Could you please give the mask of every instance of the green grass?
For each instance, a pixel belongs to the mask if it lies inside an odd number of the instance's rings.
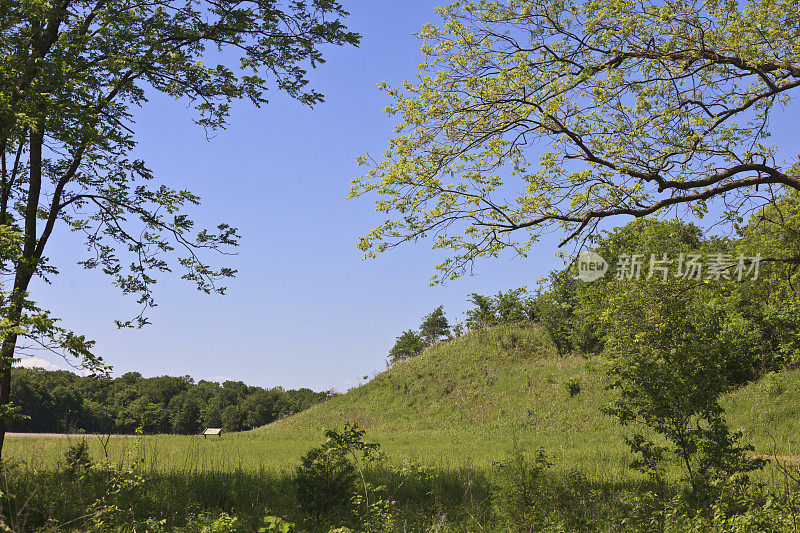
[[[184,523],[189,515],[205,510],[223,511],[245,517],[250,528],[268,510],[299,519],[291,499],[290,475],[300,456],[323,439],[323,430],[354,421],[367,431],[366,440],[379,442],[393,465],[421,464],[435,473],[426,486],[415,487],[406,482],[396,496],[406,515],[419,517],[411,522],[431,525],[437,513],[446,513],[454,523],[465,525],[491,513],[489,480],[495,473],[494,463],[507,457],[516,444],[524,450],[544,449],[552,462],[553,490],[563,502],[575,497],[593,518],[619,512],[621,494],[639,491],[644,478],[629,467],[631,457],[623,441],[625,430],[599,410],[612,399],[604,379],[604,358],[558,355],[537,326],[499,326],[434,346],[421,355],[385,371],[366,384],[301,413],[253,431],[215,437],[158,435],[141,437],[135,447],[148,483],[131,504],[131,513],[164,517],[174,524]],[[770,375],[731,394],[723,401],[731,428],[741,428],[760,454],[789,454],[800,447],[800,370]],[[36,500],[58,502],[61,508],[37,507],[40,522],[57,515],[63,521],[80,517],[79,489],[58,471],[65,450],[82,436],[63,438],[7,438],[3,459],[20,466],[21,480],[39,494]],[[138,439],[112,438],[106,451],[114,461],[120,461]],[[86,436],[95,460],[105,454],[98,438]],[[580,383],[580,393],[570,397],[566,384],[573,379]],[[380,471],[369,473],[376,484],[386,483]],[[581,486],[580,493],[561,494],[571,485]],[[762,475],[766,480],[776,472],[768,469]]]
[[[621,473],[627,461],[618,426],[597,409],[608,400],[598,367],[603,363],[577,356],[559,357],[538,327],[508,327],[488,329],[429,349],[419,357],[396,365],[362,386],[289,418],[250,432],[224,435],[221,439],[192,436],[145,436],[141,441],[147,464],[157,471],[191,468],[206,470],[238,468],[247,470],[291,468],[302,454],[321,439],[324,429],[354,421],[367,430],[367,438],[378,442],[395,461],[414,460],[432,464],[489,466],[499,453],[509,450],[516,439],[523,447],[544,447],[568,468],[591,463],[602,474]],[[35,463],[45,468],[62,456],[71,439],[7,438],[5,457]],[[110,454],[115,457],[130,445],[127,439],[111,439]],[[570,398],[564,383],[571,378],[580,379],[582,392]],[[98,438],[88,438],[94,455],[102,453]]]
[[[612,399],[604,380],[602,357],[559,356],[538,326],[497,326],[433,347],[417,357],[394,366],[367,383],[299,414],[252,431],[215,437],[157,435],[143,437],[141,446],[150,470],[164,472],[189,469],[198,471],[255,470],[290,470],[305,451],[321,440],[324,429],[354,422],[366,430],[368,439],[379,443],[395,462],[410,460],[431,464],[487,467],[516,442],[526,449],[544,448],[561,470],[582,469],[587,475],[608,478],[632,476],[626,464],[631,460],[622,438],[626,431],[599,410]],[[761,453],[789,453],[800,448],[800,370],[768,376],[733,393],[724,402],[731,428],[741,428]],[[74,438],[7,438],[3,456],[39,468],[49,468],[58,460]],[[109,444],[110,456],[117,457],[130,446],[129,438],[113,438]],[[581,392],[571,398],[565,384],[572,379],[580,380]],[[98,438],[88,437],[94,456],[102,456]]]

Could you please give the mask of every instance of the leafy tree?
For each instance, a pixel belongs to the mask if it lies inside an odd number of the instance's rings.
[[[527,296],[527,291],[525,287],[516,289],[511,289],[505,292],[500,291],[493,297],[472,293],[468,300],[474,307],[468,310],[466,324],[469,329],[473,330],[500,324],[509,324],[527,320],[533,320],[537,317],[533,300]]]
[[[495,313],[494,303],[491,297],[480,295],[476,293],[471,293],[469,300],[474,306],[473,308],[468,310],[466,324],[470,331],[497,324]]]
[[[358,245],[369,257],[427,235],[435,235],[433,247],[451,252],[438,267],[434,280],[442,281],[468,272],[477,258],[495,257],[505,249],[525,256],[544,233],[560,231],[563,243],[595,233],[599,226],[620,215],[640,217],[681,210],[703,216],[714,202],[729,222],[785,189],[800,190],[800,163],[779,159],[768,138],[772,132],[770,118],[800,87],[800,44],[795,5],[791,0],[731,2],[644,2],[584,0],[459,2],[439,10],[443,24],[425,26],[421,32],[424,59],[418,81],[384,89],[394,101],[387,112],[400,118],[399,132],[382,158],[364,156],[360,161],[371,168],[351,188],[351,197],[376,194],[376,210],[387,213],[386,222],[363,237]]]
[[[533,305],[537,321],[544,328],[559,354],[563,355],[572,351],[575,328],[574,303],[574,296],[575,284],[569,272],[555,272],[550,275],[547,281],[548,285],[541,287],[537,294],[533,297]]]
[[[672,456],[683,464],[696,503],[714,495],[716,483],[761,466],[761,462],[747,457],[752,448],[739,442],[740,434],[728,430],[719,396],[769,370],[794,361],[800,324],[788,317],[798,309],[798,293],[791,287],[798,281],[796,263],[800,253],[800,239],[796,230],[800,217],[796,192],[774,199],[739,229],[740,238],[707,237],[692,223],[639,218],[606,233],[594,242],[596,251],[613,264],[622,254],[640,254],[644,263],[639,280],[618,279],[612,275],[591,283],[575,282],[576,266],[551,274],[548,286],[536,297],[537,316],[561,350],[568,345],[585,353],[602,349],[611,360],[611,385],[619,394],[609,410],[625,425],[644,424],[666,439],[660,440],[636,429],[627,442],[638,457],[636,465],[655,476],[660,476],[666,459]],[[732,267],[738,254],[750,256],[764,254],[758,281],[739,282],[734,279],[684,279],[678,276],[675,264],[664,278],[659,271],[651,278],[648,258],[662,259],[665,253],[674,261],[679,253],[727,256]]]
[[[554,298],[563,305],[560,330],[561,337],[568,337],[564,342],[585,353],[593,353],[601,350],[605,328],[617,327],[615,321],[601,321],[600,317],[605,313],[613,312],[612,300],[620,295],[620,291],[639,305],[648,306],[655,304],[646,293],[638,293],[636,284],[625,283],[614,279],[616,262],[624,254],[640,255],[642,263],[641,278],[649,277],[649,258],[661,259],[665,253],[673,260],[681,253],[700,253],[705,239],[701,230],[693,224],[675,220],[665,221],[648,218],[634,219],[622,227],[607,231],[595,241],[595,251],[609,262],[610,270],[603,281],[587,283],[574,280],[578,270],[573,266],[562,273],[552,277],[551,290],[555,291]],[[654,280],[664,274],[654,270]],[[722,248],[712,246],[718,253]],[[671,276],[676,272],[673,264]]]
[[[420,354],[428,345],[425,340],[418,332],[411,330],[406,330],[396,340],[395,344],[389,352],[389,358],[392,363],[408,359]]]
[[[742,324],[730,324],[731,315],[704,286],[687,291],[683,283],[642,283],[635,289],[659,305],[642,306],[639,301],[626,300],[624,292],[613,299],[618,311],[605,339],[608,351],[613,354],[612,387],[620,392],[610,410],[625,425],[640,421],[668,440],[666,444],[661,444],[637,430],[628,442],[632,450],[640,455],[636,465],[660,477],[661,462],[671,451],[683,466],[695,501],[699,502],[709,495],[716,482],[763,466],[763,460],[749,458],[752,447],[738,443],[741,433],[731,433],[725,421],[719,398],[731,388],[729,362],[758,349],[758,339],[746,334],[730,334],[731,330]]]
[[[256,392],[249,395],[241,404],[241,408],[245,415],[243,426],[249,428],[253,428],[262,426],[278,419],[292,412],[288,404],[288,398],[283,394],[275,390],[265,390],[261,389]]]
[[[169,405],[171,432],[178,434],[196,434],[200,432],[201,428],[199,423],[200,419],[200,407],[194,399],[190,398],[184,393],[170,400]]]
[[[719,399],[725,392],[758,376],[760,369],[773,364],[776,347],[771,345],[767,318],[754,309],[763,308],[763,300],[751,300],[760,284],[738,282],[734,280],[685,279],[678,276],[674,264],[670,274],[650,276],[645,265],[639,280],[619,279],[613,276],[591,283],[573,281],[574,267],[560,274],[573,285],[568,297],[574,332],[590,329],[612,361],[611,370],[612,386],[619,394],[610,410],[625,425],[642,423],[667,439],[665,444],[637,429],[627,442],[638,455],[636,465],[656,476],[661,476],[664,459],[673,454],[683,465],[696,503],[711,495],[717,482],[759,467],[762,463],[748,459],[749,447],[739,442],[740,435],[728,429]],[[704,236],[696,226],[678,221],[661,221],[643,218],[607,233],[597,241],[596,250],[610,262],[622,254],[640,254],[645,263],[652,257],[661,259],[665,253],[674,259],[679,253],[722,254],[732,258],[743,249],[741,240]]]
[[[428,315],[425,316],[420,327],[420,333],[429,345],[433,344],[442,338],[450,337],[450,327],[442,306],[441,305]]]
[[[504,293],[499,291],[494,300],[494,307],[496,311],[497,319],[498,323],[507,324],[511,324],[526,320],[531,320],[535,318],[535,312],[527,296],[527,289],[523,287],[516,289],[511,289]]]
[[[154,305],[153,286],[157,275],[182,267],[184,277],[205,292],[225,292],[219,282],[235,273],[230,267],[213,268],[197,254],[202,249],[222,250],[237,243],[236,229],[221,223],[214,231],[198,230],[183,208],[200,202],[195,194],[156,183],[145,162],[134,159],[133,110],[156,91],[194,104],[198,123],[208,131],[224,128],[232,101],[245,100],[257,106],[267,102],[265,93],[271,83],[308,106],[322,101],[322,95],[307,87],[306,69],[323,61],[321,45],[357,44],[360,36],[347,30],[341,22],[347,14],[336,0],[314,0],[307,2],[213,1],[183,2],[160,0],[144,3],[127,0],[61,0],[49,2],[4,1],[0,39],[2,81],[0,91],[0,271],[13,280],[0,297],[2,347],[0,354],[0,407],[7,410],[10,398],[10,375],[20,336],[79,357],[90,368],[102,369],[102,361],[91,353],[92,342],[58,326],[58,321],[27,296],[32,278],[56,275],[58,271],[46,260],[46,248],[57,226],[85,233],[89,254],[82,265],[103,270],[124,293],[137,296],[143,313],[119,325],[144,325],[146,309]],[[228,63],[206,64],[208,48],[221,50]],[[0,420],[0,451],[5,430],[5,419]]]
[[[763,354],[774,354],[774,360],[762,359],[761,371],[782,365],[796,365],[800,360],[800,324],[797,319],[800,314],[800,293],[797,288],[800,284],[800,212],[800,193],[793,191],[753,215],[745,226],[740,228],[741,237],[733,245],[734,253],[740,253],[751,257],[760,253],[763,257],[758,283],[737,284],[731,294],[732,305],[739,309],[742,315],[751,318],[750,323],[753,333],[761,336],[768,344]]]

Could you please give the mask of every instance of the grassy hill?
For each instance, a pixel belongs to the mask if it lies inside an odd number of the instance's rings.
[[[369,430],[436,430],[462,426],[513,428],[522,426],[564,431],[607,428],[609,424],[597,416],[594,407],[606,397],[596,372],[591,371],[596,364],[581,357],[559,357],[539,327],[498,326],[433,346],[418,357],[397,364],[364,385],[269,427],[282,429],[320,427],[352,421]],[[580,380],[582,392],[570,399],[564,384],[569,379]]]
[[[398,364],[375,377],[372,381],[301,413],[251,432],[255,436],[278,442],[291,437],[310,442],[320,438],[324,428],[339,426],[346,422],[355,422],[368,431],[368,437],[381,443],[391,456],[449,463],[487,465],[508,453],[516,441],[527,449],[544,448],[562,469],[577,468],[605,477],[625,473],[630,459],[622,437],[627,431],[599,410],[613,398],[605,386],[603,357],[559,356],[540,327],[531,324],[490,328],[435,345],[416,358]],[[782,454],[800,448],[800,372],[789,371],[764,378],[733,393],[724,402],[732,428],[742,428],[761,453],[770,454],[776,447]],[[565,384],[572,379],[580,383],[580,392],[571,397]]]
[[[539,326],[532,325],[491,327],[432,347],[416,358],[397,364],[364,385],[289,418],[250,432],[257,436],[279,442],[288,437],[319,440],[324,428],[355,422],[367,430],[367,437],[380,443],[391,457],[449,464],[469,464],[487,466],[508,454],[516,442],[525,448],[540,447],[557,456],[559,465],[565,468],[580,467],[600,475],[613,475],[627,469],[628,458],[619,428],[613,419],[601,414],[599,409],[609,398],[602,379],[603,360],[572,356],[560,357]],[[565,386],[568,380],[578,380],[581,391],[572,397]]]
[[[379,442],[394,462],[412,460],[455,467],[465,466],[486,467],[508,455],[516,443],[526,450],[544,448],[559,470],[581,469],[586,475],[604,479],[628,479],[632,475],[629,465],[631,459],[623,440],[626,431],[612,418],[601,414],[600,408],[611,400],[611,393],[605,389],[603,357],[559,356],[543,331],[534,324],[489,328],[432,347],[414,359],[395,365],[364,385],[293,416],[249,432],[226,435],[221,439],[169,435],[146,437],[141,444],[153,469],[193,468],[199,471],[290,469],[307,449],[323,440],[323,429],[354,421],[367,430],[367,439]],[[730,426],[743,429],[747,438],[757,447],[758,454],[789,453],[800,449],[800,370],[770,375],[729,395],[724,401]],[[61,458],[71,439],[8,439],[5,447],[6,457],[44,466]],[[117,456],[130,447],[130,439],[112,439],[110,451]],[[571,397],[565,384],[572,379],[580,383],[580,392]],[[95,437],[88,442],[96,455],[102,453]]]

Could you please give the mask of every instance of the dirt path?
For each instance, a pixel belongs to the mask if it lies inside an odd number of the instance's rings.
[[[5,434],[5,438],[77,438],[88,437],[92,438],[97,437],[106,437],[109,435],[89,434],[83,434],[77,433],[71,434],[49,433],[16,433],[10,432]],[[126,438],[135,437],[138,435],[110,435],[113,437],[124,437]]]

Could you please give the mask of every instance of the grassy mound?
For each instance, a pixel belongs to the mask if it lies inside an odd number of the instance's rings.
[[[488,465],[505,455],[516,442],[525,447],[542,447],[559,456],[565,468],[578,467],[607,472],[609,462],[614,463],[610,471],[624,469],[628,460],[619,429],[614,420],[601,414],[599,408],[610,399],[603,383],[602,358],[588,359],[578,356],[559,357],[539,325],[521,324],[496,327],[474,332],[454,340],[437,344],[415,358],[395,365],[366,384],[296,415],[250,432],[254,436],[277,442],[290,437],[300,439],[320,438],[324,428],[340,426],[346,422],[355,422],[368,431],[368,438],[380,442],[390,456],[456,464]],[[566,385],[570,382],[579,384],[580,392],[571,395]]]
[[[299,414],[251,432],[252,436],[265,437],[277,442],[290,437],[311,441],[325,429],[355,421],[394,455],[442,462],[489,464],[512,448],[515,442],[527,448],[544,448],[563,469],[579,468],[604,476],[624,472],[631,458],[622,438],[632,429],[620,427],[614,419],[602,414],[599,409],[611,401],[613,392],[607,391],[603,357],[559,356],[541,328],[533,323],[492,327],[431,347],[419,356],[391,367],[368,383]],[[741,428],[760,454],[800,450],[800,370],[770,375],[730,394],[723,402],[732,428]],[[569,383],[578,384],[579,392],[571,395]]]
[[[541,329],[535,325],[514,325],[485,329],[448,342],[439,343],[415,358],[395,365],[366,384],[290,418],[268,426],[269,430],[319,429],[354,421],[368,430],[439,430],[456,427],[510,428],[523,427],[557,431],[578,431],[604,429],[612,426],[612,421],[599,416],[596,408],[608,398],[597,372],[593,372],[600,360],[591,361],[581,357],[559,357]],[[570,397],[566,384],[569,380],[580,384],[580,393]]]

